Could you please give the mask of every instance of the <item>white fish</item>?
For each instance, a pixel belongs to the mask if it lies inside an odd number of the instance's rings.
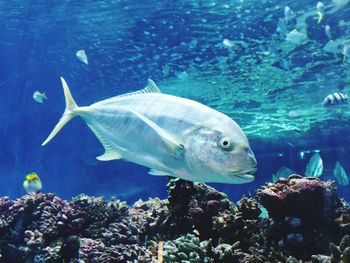
[[[325,33],[329,40],[333,39],[332,38],[331,31],[331,27],[328,25],[326,25],[325,28]]]
[[[290,69],[290,65],[287,59],[283,58],[281,58],[281,61],[280,59],[279,63],[282,69],[283,68],[284,70],[288,70]]]
[[[308,37],[306,33],[300,32],[296,29],[295,29],[288,33],[287,33],[286,37],[286,41],[293,43],[297,45],[301,45],[306,43],[308,41]]]
[[[223,43],[224,46],[231,48],[235,45],[234,44],[231,40],[228,39],[224,39],[222,43]]]
[[[342,8],[348,4],[349,2],[349,0],[333,0],[332,2],[334,3],[337,8]]]
[[[33,99],[37,102],[39,103],[43,103],[44,99],[47,99],[47,97],[45,93],[45,92],[35,91],[33,94]]]
[[[256,171],[256,160],[245,135],[237,123],[227,116],[200,103],[187,99],[161,93],[153,81],[149,80],[147,87],[141,90],[100,101],[86,107],[78,107],[71,95],[70,91],[64,79],[61,77],[66,103],[66,108],[62,117],[54,129],[42,145],[47,144],[59,131],[66,123],[76,116],[81,116],[105,148],[105,153],[96,159],[103,161],[118,159],[124,159],[151,168],[150,175],[171,176],[191,181],[229,183],[237,184],[250,182],[254,180],[252,173]]]
[[[316,6],[318,19],[317,22],[318,24],[321,23],[321,22],[323,19],[325,12],[325,7],[323,3],[322,2],[318,2]]]
[[[88,58],[86,54],[85,50],[80,50],[76,52],[76,55],[78,59],[87,65],[88,65]]]
[[[324,107],[336,105],[342,104],[346,104],[349,103],[349,98],[347,95],[340,92],[335,92],[326,96],[323,101],[323,105]]]
[[[319,153],[317,152],[313,154],[308,163],[306,167],[305,175],[308,176],[319,177],[322,175],[323,171],[323,161]]]
[[[291,175],[294,174],[294,171],[287,167],[281,167],[276,173],[272,175],[272,182],[275,183],[280,179],[278,178],[287,178]]]
[[[185,71],[182,72],[178,74],[177,73],[177,77],[182,80],[187,80],[189,78],[189,74]]]
[[[343,58],[343,63],[345,63],[347,57],[348,57],[350,49],[350,43],[345,43],[343,47],[343,52],[342,50]]]
[[[286,23],[287,23],[291,20],[292,20],[294,16],[294,12],[292,10],[289,6],[285,6],[284,10],[284,14]]]
[[[300,113],[297,111],[292,111],[294,110],[288,112],[288,116],[292,118],[299,118],[300,117]]]
[[[333,174],[335,178],[339,185],[341,185],[345,186],[349,184],[349,179],[344,169],[338,161],[337,160],[335,167],[333,171]]]
[[[280,18],[277,25],[276,31],[283,37],[285,37],[285,36],[288,32],[287,26],[285,20],[281,18]]]
[[[245,42],[241,40],[234,40],[224,39],[222,43],[223,43],[223,45],[229,48],[232,48],[236,46],[238,47],[239,46],[243,48],[247,48],[248,46],[249,45]]]
[[[323,50],[328,53],[333,53],[335,54],[341,51],[341,43],[338,42],[340,41],[336,41],[330,40],[330,42],[329,40],[325,46],[324,46]]]

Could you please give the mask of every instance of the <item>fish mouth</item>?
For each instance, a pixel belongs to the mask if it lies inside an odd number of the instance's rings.
[[[247,182],[245,183],[251,182],[255,180],[255,176],[248,174],[244,174],[240,175],[234,175],[237,179],[237,177],[244,182]]]
[[[252,168],[244,169],[240,169],[232,170],[230,171],[232,176],[237,179],[238,179],[239,182],[236,183],[247,183],[251,182],[255,180],[255,176],[253,175],[251,175],[257,171],[257,168],[255,167],[250,167]]]
[[[239,176],[247,174],[252,174],[256,172],[257,171],[257,167],[249,167],[251,168],[243,169],[234,169],[230,170],[231,173],[236,176]]]

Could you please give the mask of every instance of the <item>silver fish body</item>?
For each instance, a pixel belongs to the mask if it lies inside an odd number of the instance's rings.
[[[349,103],[349,97],[346,95],[340,92],[335,92],[326,96],[323,101],[323,105],[324,107],[338,105],[342,104],[346,104]]]
[[[347,174],[344,169],[338,161],[337,160],[335,167],[333,171],[333,174],[335,178],[339,185],[341,185],[345,186],[349,184],[349,179]]]
[[[313,154],[308,163],[306,167],[305,175],[308,176],[319,177],[322,175],[323,171],[323,161],[319,153],[318,154],[317,152]]]
[[[326,25],[325,28],[325,33],[329,40],[333,39],[332,38],[331,27],[328,25]]]
[[[68,86],[62,78],[66,101],[66,110],[61,119],[43,145],[50,141],[65,124],[75,116],[81,116],[103,145],[106,153],[96,158],[105,161],[116,159],[124,159],[151,168],[150,175],[167,175],[193,181],[203,182],[242,183],[251,182],[255,177],[250,174],[256,171],[256,159],[243,132],[236,122],[224,114],[197,102],[187,99],[161,93],[152,80],[145,89],[136,92],[106,99],[86,107],[78,107],[71,96]]]
[[[25,181],[23,182],[23,186],[27,193],[29,194],[38,193],[40,192],[42,188],[42,184],[40,179],[33,181]]]
[[[287,178],[294,173],[294,171],[287,167],[283,166],[284,167],[278,168],[280,169],[276,172],[277,173],[272,175],[272,182],[275,183],[281,178]]]

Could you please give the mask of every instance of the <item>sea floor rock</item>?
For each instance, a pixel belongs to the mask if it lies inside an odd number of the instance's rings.
[[[176,179],[171,179],[168,185],[169,197],[164,200],[154,198],[146,201],[140,200],[131,206],[114,198],[107,200],[101,197],[78,196],[69,201],[63,200],[53,194],[42,194],[26,195],[15,200],[5,197],[0,197],[0,263],[17,262],[155,262],[285,262],[293,263],[306,262],[350,262],[350,209],[346,202],[338,197],[333,183],[311,178],[294,175],[289,178],[268,184],[257,190],[257,196],[244,197],[235,205],[225,195],[202,183],[194,183]],[[268,213],[262,212],[265,208]]]

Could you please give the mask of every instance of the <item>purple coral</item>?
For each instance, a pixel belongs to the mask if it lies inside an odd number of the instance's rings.
[[[145,249],[140,246],[136,244],[121,244],[117,245],[107,246],[100,240],[96,240],[83,238],[81,239],[80,252],[80,259],[86,262],[94,263],[109,262],[157,262],[152,260],[151,255]]]
[[[283,179],[274,184],[270,183],[258,190],[257,191],[257,196],[262,205],[268,210],[270,216],[276,220],[282,221],[286,216],[300,218],[306,223],[313,225],[321,224],[327,221],[334,221],[338,214],[339,208],[343,205],[336,193],[336,189],[333,182],[324,182],[312,177],[302,177],[297,175],[293,175],[287,179]]]
[[[269,214],[274,220],[268,235],[270,240],[275,240],[280,248],[290,252],[293,255],[302,259],[309,260],[312,253],[316,254],[323,253],[328,250],[330,242],[338,240],[339,236],[337,230],[336,218],[340,217],[340,212],[343,204],[336,193],[336,190],[333,182],[324,182],[316,178],[310,177],[302,177],[298,175],[293,175],[288,178],[281,179],[274,184],[270,183],[258,190],[257,191],[257,196],[262,205],[266,208]]]
[[[213,218],[221,212],[226,211],[229,213],[233,213],[233,206],[225,194],[219,192],[203,183],[194,183],[176,179],[169,181],[168,187],[169,195],[168,199],[169,201],[168,206],[170,214],[168,221],[170,225],[169,230],[174,234],[192,230],[193,228],[199,231],[200,237],[202,239],[207,239],[211,237],[217,239],[216,235],[211,230],[213,227]]]

